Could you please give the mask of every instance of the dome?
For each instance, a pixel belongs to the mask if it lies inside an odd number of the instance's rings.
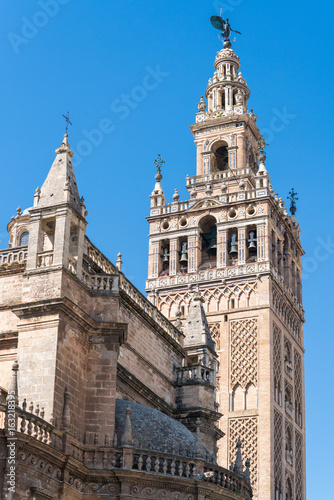
[[[132,411],[131,416],[131,423],[134,446],[143,449],[150,449],[163,452],[171,452],[192,457],[195,453],[196,445],[196,436],[180,422],[166,415],[160,411],[128,400],[123,400],[117,399],[116,403],[115,432],[117,437],[118,445],[120,445],[124,430],[124,426],[126,418],[126,411],[129,405]],[[203,444],[202,446],[202,454],[208,461],[213,461],[213,456]]]

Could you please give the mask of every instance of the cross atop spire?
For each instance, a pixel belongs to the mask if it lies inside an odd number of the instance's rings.
[[[66,135],[68,131],[68,127],[69,123],[71,126],[72,124],[69,118],[69,113],[68,111],[66,116],[63,114],[62,116],[65,118],[66,122]]]

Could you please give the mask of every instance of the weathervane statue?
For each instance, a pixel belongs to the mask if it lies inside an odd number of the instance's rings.
[[[231,48],[231,42],[229,38],[231,33],[231,31],[235,33],[241,34],[240,32],[232,29],[228,18],[224,21],[221,16],[212,16],[210,20],[213,27],[217,29],[222,31],[222,36],[224,37],[224,41],[223,44],[224,48]]]

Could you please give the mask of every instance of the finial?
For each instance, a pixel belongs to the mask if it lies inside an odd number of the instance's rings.
[[[119,271],[122,271],[122,263],[123,265],[122,258],[122,254],[119,252],[117,256],[116,266]]]
[[[239,438],[236,445],[237,451],[236,460],[234,466],[234,472],[238,474],[239,475],[241,475],[243,471],[242,457],[241,454],[241,442]]]
[[[18,218],[21,214],[21,209],[20,204],[16,210]]]
[[[195,454],[196,458],[198,458],[202,457],[202,446],[200,430],[200,426],[201,422],[199,418],[198,417],[195,424],[196,426],[196,435],[195,450]]]
[[[198,104],[197,103],[199,112],[205,112],[206,110],[207,105],[205,101],[204,100],[204,96],[202,96],[201,95],[200,100]]]
[[[131,447],[133,444],[132,430],[131,419],[132,410],[130,405],[129,405],[126,410],[126,415],[123,434],[122,438],[122,442],[123,446]]]
[[[245,467],[246,467],[244,475],[245,480],[249,485],[250,483],[250,461],[247,457],[247,459],[245,463]]]
[[[238,31],[231,29],[231,27],[228,17],[225,22],[225,20],[223,20],[221,16],[212,16],[210,20],[213,27],[217,29],[222,31],[221,35],[222,35],[224,39],[223,46],[225,48],[231,48],[231,44],[230,37],[231,32],[237,33],[241,35],[242,34]]]
[[[71,422],[70,415],[70,394],[69,389],[67,386],[64,391],[64,400],[62,417],[61,426],[61,430],[69,431]]]
[[[296,205],[296,201],[298,201],[297,192],[294,191],[294,189],[293,187],[289,193],[289,196],[286,198],[290,200],[291,204],[290,207],[290,211],[293,216],[296,213],[297,209]]]
[[[174,193],[173,198],[174,202],[178,202],[180,197],[179,192],[178,194],[178,189],[174,189]]]
[[[165,164],[165,161],[163,161],[160,154],[158,154],[158,156],[154,163],[156,165],[157,169],[157,173],[155,177],[158,182],[160,182],[162,178],[161,171],[162,166]]]
[[[18,404],[18,388],[17,373],[19,369],[19,366],[17,360],[13,362],[12,369],[12,373],[11,382],[7,398],[7,400],[9,396],[14,396],[16,405]]]
[[[68,127],[69,123],[71,126],[72,124],[69,118],[69,113],[68,111],[66,116],[63,114],[62,116],[65,118],[66,122],[66,126],[65,131],[66,129],[65,135],[67,136],[68,131]]]
[[[177,319],[175,320],[174,325],[177,329],[180,329],[182,326],[181,315],[182,315],[180,309],[178,309],[176,313],[176,315],[175,313]]]

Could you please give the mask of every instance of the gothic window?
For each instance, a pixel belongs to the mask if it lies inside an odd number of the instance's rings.
[[[285,371],[291,378],[292,376],[292,347],[290,342],[286,339],[284,341],[284,361]]]
[[[286,383],[285,386],[285,408],[286,412],[289,416],[293,418],[293,405],[292,390],[291,386]]]
[[[286,460],[289,465],[293,466],[293,447],[292,434],[292,430],[290,426],[286,426],[285,446],[285,448]]]
[[[30,232],[26,231],[22,233],[20,237],[20,241],[19,246],[24,246],[28,245],[29,237],[29,233]]]

